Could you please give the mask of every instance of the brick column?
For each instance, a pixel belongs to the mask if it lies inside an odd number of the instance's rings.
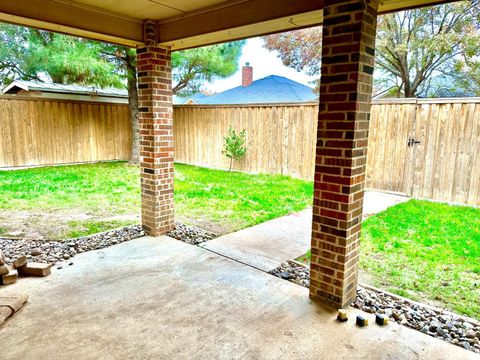
[[[377,11],[378,3],[374,0],[325,0],[323,33],[322,72],[320,87],[320,99],[315,168],[313,217],[312,222],[312,246],[310,295],[338,308],[347,306],[354,301],[356,294],[359,251],[359,238],[361,225],[371,98]]]
[[[173,194],[174,190],[173,119],[170,48],[157,47],[156,41],[157,35],[155,22],[145,22],[145,32],[146,46],[137,50],[137,64],[139,115],[140,155],[142,214],[142,226],[151,236],[157,236],[172,230],[174,223],[174,207]]]

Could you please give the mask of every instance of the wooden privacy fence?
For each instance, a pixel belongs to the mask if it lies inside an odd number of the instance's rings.
[[[366,187],[404,193],[417,197],[480,206],[480,98],[461,99],[403,100],[396,99],[377,101],[372,104],[368,156]],[[230,125],[239,130],[246,128],[247,140],[247,152],[245,158],[235,165],[235,169],[256,173],[282,174],[307,179],[313,179],[318,106],[314,104],[277,104],[273,105],[185,106],[174,106],[175,161],[227,170],[230,162],[222,153],[224,138]],[[8,167],[116,160],[127,160],[130,154],[131,136],[127,104],[97,103],[2,96],[0,100],[0,167]]]
[[[0,167],[12,167],[36,165],[43,165],[110,160],[128,160],[130,155],[131,139],[128,105],[122,104],[84,102],[3,96],[0,100]]]
[[[222,153],[225,137],[231,124],[236,130],[246,129],[246,142],[247,152],[244,158],[238,163],[233,164],[235,169],[257,173],[284,174],[304,178],[312,178],[315,152],[315,139],[316,119],[318,112],[318,106],[311,104],[296,105],[229,106],[179,106],[174,109],[175,161],[216,168],[229,169],[229,160]]]
[[[375,101],[372,105],[369,142],[366,187],[398,192],[417,197],[480,206],[480,98],[465,99],[442,99]],[[174,109],[175,160],[180,162],[228,170],[229,162],[222,153],[224,137],[231,124],[236,130],[246,129],[247,139],[247,152],[245,158],[235,165],[236,169],[245,171],[287,175],[308,179],[313,179],[318,106],[314,104],[280,104],[282,105],[180,106]]]
[[[370,127],[367,171],[367,186],[371,188],[402,192],[415,197],[480,206],[480,98],[463,98],[461,99],[424,99],[420,100],[408,99],[401,101],[384,101],[373,104]]]

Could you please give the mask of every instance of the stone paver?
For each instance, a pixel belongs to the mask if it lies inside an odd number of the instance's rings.
[[[0,291],[0,295],[9,292],[26,292],[31,296],[27,305],[0,328],[1,360],[20,359],[52,360],[59,359],[248,359],[441,359],[479,359],[475,354],[420,333],[394,324],[384,327],[375,326],[372,315],[366,314],[372,324],[365,328],[357,328],[352,321],[341,323],[335,321],[336,312],[311,302],[306,289],[197,247],[166,237],[151,238],[145,237],[100,250],[80,254],[75,257],[75,265],[59,270],[53,269],[51,276],[44,278],[27,278]]]
[[[0,291],[0,326],[10,317],[15,313],[21,309],[28,300],[28,296],[23,294],[21,295],[12,295],[14,294],[7,295],[3,295]]]
[[[25,276],[32,276],[43,277],[49,275],[51,271],[51,264],[40,263],[34,262],[30,262],[25,265],[25,266],[18,269],[20,275]]]

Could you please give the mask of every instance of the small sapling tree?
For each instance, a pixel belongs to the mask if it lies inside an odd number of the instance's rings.
[[[245,139],[246,141],[246,129],[243,129],[239,134],[230,126],[226,137],[224,137],[225,142],[224,146],[224,150],[222,152],[226,157],[230,159],[230,163],[229,172],[232,168],[233,160],[239,161],[245,154],[246,152]]]

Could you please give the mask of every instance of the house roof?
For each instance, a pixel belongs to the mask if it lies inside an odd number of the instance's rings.
[[[257,80],[246,86],[239,86],[211,96],[201,99],[200,104],[248,104],[271,103],[299,103],[312,102],[317,100],[318,96],[314,93],[312,88],[299,83],[284,77],[271,75],[264,78]]]
[[[22,90],[27,91],[37,91],[53,93],[86,95],[95,96],[120,97],[124,98],[128,97],[128,91],[123,89],[106,88],[108,89],[97,88],[93,86],[89,86],[69,85],[53,83],[36,82],[32,81],[16,80],[2,90],[3,94],[13,94]]]
[[[47,83],[31,81],[18,80],[13,82],[2,90],[2,94],[29,96],[42,98],[64,100],[82,101],[127,104],[128,102],[128,91],[125,89],[120,89],[108,88],[104,89],[91,86],[68,85],[53,83]]]
[[[192,104],[190,103],[197,104],[201,104],[204,98],[210,96],[202,93],[198,93],[191,95],[187,96],[173,95],[173,105]]]

